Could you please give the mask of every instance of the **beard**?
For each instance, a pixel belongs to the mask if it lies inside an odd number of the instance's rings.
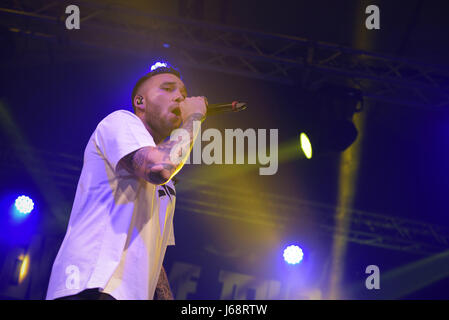
[[[173,131],[181,126],[182,120],[180,117],[176,118],[173,118],[170,114],[169,116],[159,120],[158,122],[154,124],[153,128],[156,128],[158,134],[165,139],[166,137],[170,136],[170,135]]]

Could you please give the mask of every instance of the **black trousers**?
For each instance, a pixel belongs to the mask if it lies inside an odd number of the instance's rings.
[[[115,298],[110,295],[106,293],[100,292],[98,288],[93,288],[95,289],[87,289],[75,295],[73,295],[62,297],[55,299],[56,300],[116,300]]]

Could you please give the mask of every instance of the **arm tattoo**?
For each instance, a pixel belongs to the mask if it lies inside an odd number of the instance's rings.
[[[154,164],[150,166],[149,165],[148,180],[157,184],[162,184],[165,182],[164,175],[160,173],[162,172],[160,171],[166,170],[168,173],[174,171],[176,168],[176,166],[172,164],[168,163],[164,163],[160,164]],[[154,170],[155,167],[159,167],[157,170]],[[161,169],[160,167],[161,165],[162,167]]]
[[[144,152],[135,152],[133,156],[133,159],[132,163],[133,167],[134,170],[144,165],[145,164],[145,160],[146,156]]]
[[[173,147],[179,144],[179,141],[166,140],[168,141],[162,143],[156,147],[161,156],[161,160],[156,163],[148,163],[145,169],[146,175],[150,182],[158,184],[162,184],[168,180],[174,173],[180,170],[183,165],[183,161],[176,165],[171,162],[170,155]],[[185,142],[186,145],[181,147],[184,149],[184,147],[190,151],[194,141],[196,137],[197,132],[194,132],[194,121],[203,121],[204,119],[203,115],[199,113],[194,113],[188,117],[181,127],[189,133],[189,140]],[[185,157],[189,156],[190,152],[188,152]]]
[[[127,155],[120,160],[119,163],[122,166],[130,173],[134,173],[134,161],[133,163],[134,156],[137,152],[138,150]]]
[[[189,116],[180,128],[181,128],[185,130],[189,133],[190,140],[186,142],[191,146],[193,144],[195,137],[194,126],[194,122],[203,120],[203,116],[198,113],[196,113]],[[160,152],[164,153],[164,160],[169,160],[170,156],[170,153],[173,147],[179,143],[178,141],[173,141],[169,140],[157,146],[157,148]]]
[[[161,269],[154,297],[155,300],[174,300],[173,295],[170,288],[166,273],[163,267],[161,267]]]
[[[168,140],[149,150],[148,148],[142,148],[124,157],[121,162],[125,169],[131,173],[135,173],[139,176],[155,184],[163,184],[176,172],[182,167],[183,161],[177,165],[173,164],[170,159],[170,155],[173,147],[179,144],[179,141],[174,141]],[[190,140],[185,141],[186,146],[182,146],[183,151],[185,149],[191,150],[195,138],[196,132],[194,132],[194,121],[204,121],[203,115],[199,113],[196,113],[189,116],[181,127],[189,133]],[[156,158],[148,162],[148,152],[156,152]],[[185,156],[188,157],[190,152]]]

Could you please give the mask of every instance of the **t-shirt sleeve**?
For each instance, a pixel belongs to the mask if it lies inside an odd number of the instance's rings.
[[[156,146],[155,142],[151,135],[145,127],[142,121],[134,114],[125,110],[119,110],[110,114],[99,123],[96,129],[94,136],[95,142],[98,147],[115,171],[119,160],[130,153],[143,147]]]

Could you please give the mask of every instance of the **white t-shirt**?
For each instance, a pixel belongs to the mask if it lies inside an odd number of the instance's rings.
[[[145,146],[155,146],[155,142],[140,119],[134,114],[125,110],[119,110],[110,114],[100,122],[90,138],[84,153],[84,162],[71,213],[67,231],[53,266],[46,298],[51,299],[76,294],[88,288],[98,288],[118,299],[140,300],[153,298],[167,245],[174,245],[173,217],[175,204],[175,190],[172,180],[163,186],[152,184],[127,172],[124,168],[117,167],[119,160],[128,154]]]

